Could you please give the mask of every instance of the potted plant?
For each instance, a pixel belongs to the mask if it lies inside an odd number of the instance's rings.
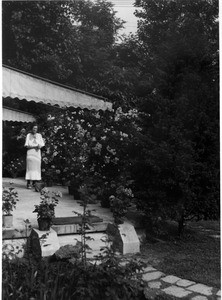
[[[121,224],[124,222],[124,218],[126,215],[128,211],[128,209],[132,203],[134,195],[133,194],[131,188],[125,187],[121,185],[116,189],[116,190],[115,194],[109,197],[111,210],[113,214],[115,224]]]
[[[19,201],[18,197],[18,193],[14,188],[10,187],[8,188],[4,187],[3,189],[2,198],[2,202],[3,220],[3,226],[7,228],[9,228],[13,226],[13,217],[12,212],[16,207],[17,201]]]
[[[45,231],[50,230],[51,224],[52,226],[52,221],[55,216],[55,208],[59,201],[58,198],[63,196],[62,195],[60,191],[54,192],[55,191],[50,192],[47,188],[43,188],[41,192],[41,196],[40,197],[41,201],[39,205],[35,205],[34,213],[37,213],[37,219],[39,227],[39,230]]]

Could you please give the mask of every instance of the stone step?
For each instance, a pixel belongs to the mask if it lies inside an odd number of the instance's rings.
[[[11,239],[24,238],[28,237],[30,235],[31,229],[26,230],[25,226],[18,228],[3,228],[2,237],[3,240]],[[78,234],[79,226],[78,224],[67,224],[63,225],[52,225],[51,229],[55,230],[58,235]],[[108,224],[107,222],[98,222],[96,223],[89,224],[88,223],[87,228],[88,226],[87,233],[101,232],[105,232],[107,228]]]
[[[80,225],[78,224],[68,224],[64,225],[53,225],[52,228],[56,231],[58,235],[59,235],[78,234],[80,227]],[[105,232],[107,228],[108,224],[107,222],[101,222],[97,223],[87,224],[87,227],[89,228],[86,229],[87,233],[101,232]]]
[[[77,241],[81,241],[81,235],[77,234],[67,235],[57,235],[55,231],[51,228],[50,231],[41,231],[34,229],[35,234],[38,234],[39,238],[42,236],[46,235],[45,239],[40,239],[40,243],[42,251],[42,256],[48,256],[54,254],[56,250],[58,250],[61,246],[70,245],[76,245]],[[24,251],[27,240],[26,238],[17,238],[15,239],[4,239],[2,244],[3,248],[3,252],[10,253],[20,258],[24,256]],[[96,255],[100,254],[101,247],[105,247],[107,245],[101,240],[105,240],[106,234],[102,232],[98,233],[90,233],[91,240],[87,241],[87,243],[91,249],[87,255],[88,258],[92,258]]]

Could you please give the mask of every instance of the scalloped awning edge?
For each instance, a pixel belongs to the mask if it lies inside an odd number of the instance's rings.
[[[42,78],[39,78],[17,70],[9,68],[3,66],[3,70],[2,74],[3,82],[2,87],[3,93],[3,97],[8,97],[22,99],[54,105],[58,105],[63,108],[68,107],[77,107],[90,109],[101,110],[112,110],[112,103],[98,98],[94,95],[86,94],[82,92],[51,82]]]

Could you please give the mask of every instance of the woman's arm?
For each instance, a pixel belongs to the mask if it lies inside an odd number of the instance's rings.
[[[24,147],[28,148],[29,146],[29,134],[27,134],[25,142]]]
[[[41,134],[39,134],[38,141],[38,148],[40,149],[45,146],[45,144]]]

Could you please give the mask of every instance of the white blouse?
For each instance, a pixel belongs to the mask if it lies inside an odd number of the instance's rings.
[[[41,149],[45,144],[41,134],[37,133],[34,135],[30,133],[29,133],[26,138],[25,145],[23,146],[28,147],[33,147],[40,146]]]

